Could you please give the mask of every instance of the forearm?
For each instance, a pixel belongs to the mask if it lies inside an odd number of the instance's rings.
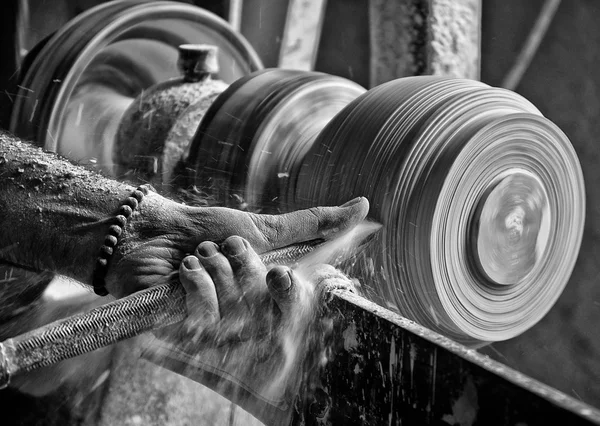
[[[42,150],[0,131],[0,259],[27,268],[39,271],[50,271],[69,276],[85,283],[90,283],[95,260],[121,201],[131,194],[134,188],[128,185],[111,180],[77,166],[54,154]]]

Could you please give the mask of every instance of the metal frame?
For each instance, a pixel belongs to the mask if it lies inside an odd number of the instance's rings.
[[[477,352],[429,330],[358,296],[345,291],[334,291],[328,310],[334,321],[332,360],[306,384],[302,418],[295,420],[295,424],[316,425],[381,425],[385,424],[420,425],[515,425],[526,426],[555,424],[572,425],[600,425],[600,411],[503,365]]]

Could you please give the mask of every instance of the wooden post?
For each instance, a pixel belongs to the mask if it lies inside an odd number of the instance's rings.
[[[480,20],[481,0],[369,0],[369,19],[371,58],[370,63],[370,87],[398,78],[416,75],[442,75],[475,79],[479,79],[480,35]]]
[[[317,55],[317,51],[319,47],[324,11],[325,13],[326,0],[290,0],[288,7],[279,60],[279,67],[282,68],[309,71],[313,70]]]
[[[228,5],[229,5],[228,10],[228,21],[235,31],[240,32],[241,30],[241,25],[243,10],[243,0],[229,0]]]

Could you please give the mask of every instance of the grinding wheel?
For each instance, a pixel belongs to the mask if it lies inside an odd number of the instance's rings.
[[[134,98],[147,87],[180,75],[176,65],[179,44],[202,43],[218,46],[219,50],[220,80],[230,83],[251,72],[263,68],[260,60],[251,46],[224,21],[215,15],[198,7],[170,1],[149,2],[136,0],[110,2],[91,9],[72,20],[49,39],[43,47],[35,50],[35,56],[21,82],[11,117],[10,130],[21,137],[34,140],[46,149],[58,152],[83,164],[96,165],[105,172],[112,173],[112,142],[121,117]]]
[[[322,129],[342,108],[365,91],[362,87],[346,79],[321,73],[278,69],[268,69],[251,74],[235,82],[217,98],[206,113],[194,137],[187,162],[188,169],[195,171],[190,183],[201,189],[208,197],[233,207],[244,207],[253,211],[274,212],[290,209],[290,191],[295,185],[291,178]]]
[[[583,176],[576,154],[568,138],[530,103],[515,93],[473,81],[432,77],[409,77],[387,83],[370,90],[346,106],[321,132],[299,170],[293,192],[294,208],[338,204],[360,195],[368,197],[371,203],[370,216],[385,225],[379,241],[359,257],[352,269],[361,279],[367,297],[434,330],[465,343],[489,342],[512,338],[537,323],[559,297],[571,274],[579,251],[584,225],[585,199]]]

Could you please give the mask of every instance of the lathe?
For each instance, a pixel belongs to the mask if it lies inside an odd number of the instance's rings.
[[[394,79],[367,89],[350,80],[310,70],[313,41],[281,59],[282,67],[265,69],[253,47],[226,22],[202,8],[176,2],[127,0],[102,4],[82,13],[30,50],[22,62],[10,117],[10,132],[118,179],[151,183],[159,191],[187,203],[198,202],[276,214],[317,205],[334,205],[362,194],[371,201],[370,219],[384,225],[374,240],[341,267],[360,282],[360,295],[341,290],[333,291],[324,316],[333,321],[328,343],[332,355],[324,366],[306,365],[298,393],[280,403],[270,403],[235,381],[209,371],[193,355],[164,344],[161,365],[214,388],[267,424],[549,424],[600,424],[600,411],[493,361],[475,350],[483,345],[516,337],[539,322],[558,299],[573,270],[582,239],[585,216],[585,188],[579,160],[567,136],[531,103],[514,92],[479,83],[471,73],[412,72],[413,76]],[[156,288],[3,341],[4,376],[30,371],[181,320],[181,295],[171,288]],[[126,318],[137,325],[118,331],[109,339],[94,339],[93,330],[103,323]],[[156,318],[115,308],[126,305],[145,306],[152,291]],[[72,345],[53,345],[53,336],[72,336]],[[429,22],[432,9],[411,11]],[[295,34],[291,26],[283,47],[293,46]],[[300,8],[302,2],[291,2],[288,11]],[[415,64],[431,61],[413,56]],[[157,361],[156,352],[143,355]],[[41,357],[24,356],[38,350]],[[415,8],[424,2],[406,2]]]

